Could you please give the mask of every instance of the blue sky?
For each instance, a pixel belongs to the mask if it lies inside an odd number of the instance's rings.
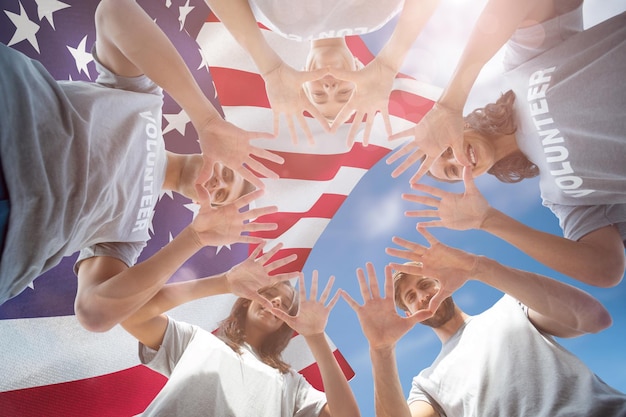
[[[391,238],[395,235],[411,240],[425,242],[415,229],[416,219],[403,217],[403,212],[418,207],[399,198],[403,192],[411,192],[408,182],[411,172],[393,180],[390,175],[393,168],[381,161],[366,174],[347,199],[319,239],[307,261],[304,271],[308,277],[313,269],[319,270],[321,279],[334,274],[337,278],[336,288],[342,287],[361,302],[355,271],[369,261],[373,262],[381,279],[386,263],[399,260],[385,254],[385,248],[393,245]],[[612,289],[600,289],[582,284],[545,267],[505,242],[481,231],[454,231],[431,227],[431,232],[445,244],[495,259],[505,265],[543,274],[576,286],[592,294],[604,304],[613,317],[613,326],[598,334],[558,340],[568,349],[578,356],[604,381],[626,393],[626,331],[626,281]],[[476,3],[457,0],[444,0],[407,57],[402,71],[442,88],[450,75],[472,22],[480,10]],[[355,314],[341,299],[331,314],[327,332],[356,372],[351,384],[364,416],[374,415],[373,402],[373,384],[368,347]],[[561,235],[557,220],[549,210],[542,206],[536,180],[527,180],[519,184],[502,184],[484,175],[476,180],[478,187],[493,206],[522,222],[538,229]],[[405,394],[410,390],[411,378],[435,359],[441,344],[429,328],[417,324],[397,345],[397,357],[400,377]],[[456,303],[469,314],[477,314],[489,307],[501,296],[500,292],[481,283],[469,282],[454,295]],[[497,57],[483,71],[468,102],[467,110],[492,100],[504,88],[499,75],[499,62]],[[587,0],[584,10],[587,27],[626,9],[626,0],[610,1]],[[365,39],[371,49],[376,52],[389,32],[387,27]],[[443,188],[462,191],[463,184],[441,184],[428,178],[421,181]],[[472,3],[474,8],[470,10],[467,3]]]

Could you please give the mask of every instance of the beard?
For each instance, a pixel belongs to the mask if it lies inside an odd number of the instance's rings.
[[[444,299],[435,313],[432,317],[428,319],[421,322],[421,324],[428,326],[432,328],[436,328],[440,327],[446,323],[454,316],[455,312],[455,304],[451,297],[447,297],[449,298]]]

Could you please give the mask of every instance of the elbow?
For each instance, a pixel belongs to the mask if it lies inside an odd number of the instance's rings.
[[[111,314],[109,310],[96,302],[85,297],[77,297],[74,308],[77,319],[83,328],[91,332],[106,332],[113,328],[118,322]]]
[[[612,318],[609,312],[598,302],[594,308],[589,308],[587,318],[588,318],[587,323],[583,330],[584,333],[598,333],[608,328],[612,325]]]
[[[626,265],[625,267],[624,256],[622,256],[618,259],[608,259],[604,262],[602,262],[601,268],[594,280],[590,284],[603,288],[609,288],[617,286],[622,280],[624,276]]]

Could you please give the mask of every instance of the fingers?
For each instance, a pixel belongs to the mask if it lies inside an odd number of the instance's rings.
[[[366,265],[370,290],[372,298],[380,298],[380,291],[376,275],[375,269],[372,263],[368,262]]]
[[[419,261],[421,258],[421,256],[411,251],[403,250],[395,248],[386,248],[385,251],[388,255],[404,259],[411,261]],[[398,264],[394,264],[392,265],[396,265]]]
[[[423,262],[416,261],[417,265],[408,265],[396,263],[392,263],[388,266],[391,268],[397,272],[401,272],[410,275],[423,275]],[[393,291],[393,285],[392,288]]]
[[[335,276],[330,276],[328,281],[323,291],[319,300],[321,303],[325,304],[330,294],[333,285],[335,280]],[[337,292],[333,298],[333,299],[337,298],[338,300],[338,294]],[[332,299],[330,303],[333,303]]]
[[[242,230],[242,231],[246,232],[250,232],[271,231],[276,230],[278,227],[277,223],[266,223],[248,222],[243,225]]]
[[[341,296],[347,303],[356,313],[361,306],[344,290],[342,289],[337,292],[341,294]]]
[[[274,282],[281,282],[290,280],[298,277],[299,272],[297,271],[293,271],[291,272],[284,273],[273,275],[272,274],[272,278]],[[295,259],[293,260],[297,259],[297,255]]]
[[[278,174],[269,168],[261,162],[251,157],[246,157],[245,163],[247,170],[253,175],[258,177],[263,176],[268,178],[277,179],[279,178]]]
[[[239,209],[240,209],[245,206],[247,206],[253,201],[260,197],[264,194],[264,190],[262,189],[257,189],[247,194],[242,196],[235,200],[232,204],[233,204]]]
[[[246,136],[248,140],[259,139],[272,139],[276,138],[276,134],[271,133],[267,132],[257,131],[246,131]]]
[[[311,300],[315,300],[317,299],[318,281],[318,271],[314,270],[312,274],[311,286],[310,291],[310,298]],[[304,277],[303,279],[303,284],[304,282]]]
[[[369,289],[367,285],[364,272],[362,268],[357,268],[356,275],[357,273],[357,279],[359,284],[359,288],[364,302],[371,298],[370,295]]]
[[[392,130],[392,126],[391,124],[389,112],[387,108],[382,108],[381,113],[385,127],[386,132],[389,139],[393,134]]]
[[[364,147],[368,146],[370,136],[373,124],[374,116],[370,117],[369,114],[365,114],[366,121],[366,125],[362,141]]]
[[[326,307],[329,311],[333,309],[339,298],[340,294],[340,293],[338,290],[330,301],[326,306]],[[320,301],[321,303],[321,300]]]
[[[451,147],[455,158],[461,165],[470,167],[471,163],[466,153],[463,144],[463,140],[461,136],[461,139],[456,141]]]
[[[390,265],[386,265],[385,268],[385,296],[388,296],[392,294],[395,294],[394,287],[393,279],[392,268]]]
[[[404,239],[400,237],[394,236],[393,238],[392,236],[392,241],[396,244],[410,250],[419,254],[422,254],[423,250],[425,250],[424,246],[414,242]]]
[[[420,224],[418,224],[417,227],[417,231],[424,236],[429,243],[431,247],[437,243],[438,243],[438,240]]]
[[[292,144],[297,145],[298,143],[298,137],[296,132],[294,120],[289,115],[285,115],[289,132],[292,139]]]
[[[277,243],[276,245],[267,252],[262,255],[258,260],[263,265],[271,258],[283,247],[283,243]]]
[[[470,167],[465,166],[463,169],[463,178],[464,184],[466,191],[472,192],[473,193],[475,192],[479,192],[474,181],[473,172],[472,168]]]
[[[203,164],[197,177],[195,182],[199,184],[203,184],[207,182],[211,178],[213,174],[214,161],[210,157],[205,154],[202,154],[203,160]]]
[[[348,148],[352,147],[354,143],[356,134],[358,130],[359,126],[363,119],[363,113],[360,112],[355,115],[347,136],[347,144]]]
[[[297,254],[291,254],[283,258],[278,259],[265,266],[268,271],[271,272],[297,260]],[[295,277],[296,275],[292,276]]]
[[[312,145],[316,144],[315,143],[314,137],[307,123],[303,114],[302,113],[298,113],[296,117],[297,117],[299,123],[307,138],[308,144],[312,146]]]
[[[411,184],[411,188],[418,191],[429,194],[435,197],[442,198],[448,193],[442,189],[425,184],[421,183],[415,183]],[[405,195],[407,196],[411,196],[413,194],[403,194],[403,199]],[[408,198],[407,199],[408,201],[412,201]]]
[[[306,295],[306,287],[305,283],[304,274],[300,272],[299,271],[298,278],[298,285],[299,297],[301,301],[307,300]],[[316,281],[317,279],[316,270],[313,275],[312,282],[312,286],[314,281],[316,286]]]
[[[437,208],[439,207],[440,200],[432,197],[410,194],[403,193],[401,196],[404,200],[429,206]]]
[[[439,217],[439,215],[437,210],[411,210],[409,211],[405,211],[404,214],[407,217]]]
[[[265,188],[265,184],[253,173],[242,165],[233,169],[239,174],[246,180],[252,184],[258,189],[262,189],[261,190]]]
[[[435,159],[432,159],[428,157],[426,157],[424,161],[423,161],[415,175],[410,179],[410,183],[417,183],[429,170],[431,166]]]
[[[415,127],[411,127],[395,134],[390,135],[389,137],[389,141],[392,141],[397,139],[416,135],[414,133]]]

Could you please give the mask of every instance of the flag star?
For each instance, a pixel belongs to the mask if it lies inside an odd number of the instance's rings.
[[[172,1],[170,0],[166,0],[166,7],[169,8],[171,7],[172,3]]]
[[[55,29],[53,18],[53,13],[66,8],[70,7],[70,5],[61,2],[57,0],[34,0],[37,4],[38,15],[40,22],[45,18],[49,22],[53,29]]]
[[[174,239],[171,232],[169,232],[169,238],[168,242],[174,241],[172,240]]]
[[[184,27],[185,22],[188,15],[195,7],[189,5],[189,0],[187,0],[185,5],[180,7],[179,8],[179,15],[180,29],[182,31]]]
[[[194,220],[199,211],[200,207],[200,205],[196,203],[189,203],[184,205],[185,208],[192,212]]]
[[[69,46],[66,46],[69,51],[72,55],[75,61],[76,67],[79,72],[84,72],[87,77],[91,78],[87,67],[88,63],[93,62],[93,57],[90,53],[86,51],[86,46],[87,34],[81,41],[76,49]]]
[[[16,27],[16,31],[11,39],[6,46],[11,46],[25,40],[27,40],[36,51],[40,53],[36,34],[39,30],[40,26],[30,20],[27,15],[21,2],[20,3],[20,15],[4,10],[5,13]]]
[[[221,245],[216,247],[216,254],[218,254],[221,250],[223,248],[228,248],[226,249],[231,250],[231,245],[229,244],[225,245]]]
[[[201,46],[199,49],[199,53],[201,57],[201,61],[197,69],[198,70],[199,70],[204,67],[206,67],[208,71],[209,69],[209,64],[207,58],[207,56],[203,48]]]
[[[167,120],[168,124],[163,131],[163,135],[173,130],[177,130],[181,135],[185,135],[186,126],[190,121],[190,119],[186,113],[182,110],[177,114],[163,114],[163,117]]]
[[[174,199],[173,195],[173,191],[172,190],[168,190],[162,189],[159,196],[159,200],[160,200],[166,195],[172,199],[172,200]]]

